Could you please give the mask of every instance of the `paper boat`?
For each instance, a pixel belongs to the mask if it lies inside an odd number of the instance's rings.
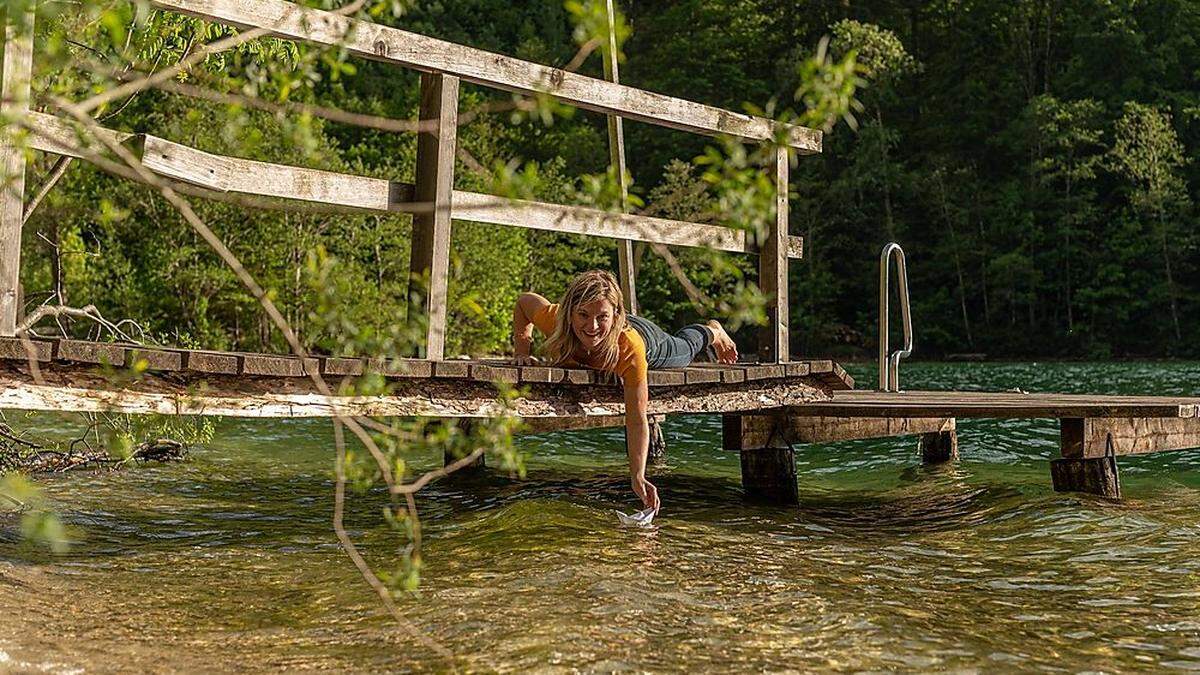
[[[652,508],[647,508],[629,515],[616,510],[621,525],[627,526],[646,527],[650,526],[655,516],[655,510]]]

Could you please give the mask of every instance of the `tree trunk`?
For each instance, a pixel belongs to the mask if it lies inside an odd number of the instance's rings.
[[[896,235],[890,191],[889,158],[886,137],[882,120],[881,107],[876,107],[876,117],[880,135],[880,151],[883,175],[882,184],[885,215],[885,225],[889,241],[896,241]]]
[[[1159,232],[1162,251],[1166,282],[1167,282],[1169,302],[1171,315],[1176,341],[1182,341],[1181,328],[1179,319],[1175,286],[1169,252],[1168,241],[1166,234],[1166,228],[1161,207],[1159,213]]]

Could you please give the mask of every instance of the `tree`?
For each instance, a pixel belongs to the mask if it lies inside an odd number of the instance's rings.
[[[1179,306],[1179,293],[1173,269],[1173,251],[1185,250],[1192,245],[1195,234],[1183,225],[1183,218],[1191,203],[1180,173],[1186,163],[1183,148],[1172,126],[1170,115],[1155,107],[1127,101],[1114,130],[1114,145],[1109,155],[1111,170],[1128,181],[1127,188],[1130,209],[1148,228],[1159,245],[1164,282],[1175,339],[1182,340]]]

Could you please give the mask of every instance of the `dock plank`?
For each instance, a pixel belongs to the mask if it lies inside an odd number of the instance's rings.
[[[70,361],[80,363],[87,363],[111,365],[120,367],[124,365],[126,359],[125,354],[126,347],[118,344],[69,339],[57,340],[55,352],[56,360]]]
[[[28,360],[29,354],[21,338],[11,337],[0,337],[0,359],[11,360]],[[37,362],[49,362],[53,357],[53,343],[47,341],[30,339],[33,349],[33,356]]]
[[[336,357],[323,357],[321,360],[321,374],[331,376],[350,376],[354,377],[362,375],[364,371],[364,360],[360,358]]]
[[[356,376],[373,371],[389,378],[425,379],[460,379],[510,383],[620,386],[621,382],[613,374],[582,368],[565,368],[546,365],[518,366],[506,359],[459,359],[439,361],[407,358],[399,359],[315,356],[302,360],[292,355],[217,351],[102,343],[69,339],[32,341],[39,362],[54,362],[132,366],[139,359],[146,359],[148,370],[167,371],[184,370],[217,375],[294,378],[316,372],[329,376]],[[827,360],[803,361],[775,364],[738,364],[698,363],[686,368],[654,370],[648,372],[648,385],[659,389],[692,384],[742,384],[747,382],[785,379],[810,385],[813,380],[831,389],[845,389],[849,378],[837,364]],[[0,338],[0,360],[21,360],[26,358],[21,342],[14,338]]]
[[[367,360],[366,368],[371,372],[378,373],[386,377],[399,378],[428,378],[432,376],[441,377],[463,378],[467,377],[469,370],[465,361],[436,362],[423,359],[403,358],[373,357]],[[435,369],[440,366],[442,371],[436,374]]]
[[[133,368],[140,361],[144,361],[147,370],[158,371],[177,371],[183,369],[183,358],[181,353],[173,350],[149,348],[129,348],[126,352],[125,367]]]
[[[198,350],[181,350],[183,362],[183,369],[212,374],[225,374],[234,375],[239,374],[241,357],[237,354]]]
[[[721,370],[713,368],[702,368],[690,367],[684,369],[685,381],[688,384],[716,383],[721,382],[722,378]]]

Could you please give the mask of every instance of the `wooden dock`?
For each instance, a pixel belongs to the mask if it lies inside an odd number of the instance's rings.
[[[107,129],[86,115],[41,113],[30,99],[34,32],[8,34],[2,76],[5,116],[29,133],[0,136],[0,157],[13,181],[0,195],[0,337],[0,408],[255,417],[382,416],[479,417],[497,412],[497,386],[516,385],[524,391],[511,405],[535,429],[583,428],[620,423],[625,408],[619,387],[592,371],[444,358],[450,240],[455,219],[616,239],[622,290],[631,311],[637,307],[630,242],[699,247],[755,256],[767,319],[752,350],[759,363],[650,372],[650,415],[707,413],[724,415],[724,447],[740,453],[747,495],[787,503],[798,497],[793,444],[919,434],[924,462],[950,461],[957,456],[957,417],[1060,419],[1063,456],[1051,464],[1055,488],[1119,496],[1116,455],[1200,446],[1200,401],[1194,399],[971,392],[860,393],[842,367],[828,360],[797,360],[789,354],[788,273],[790,261],[802,257],[804,242],[789,232],[789,172],[792,159],[822,152],[822,131],[763,117],[744,114],[619,84],[614,59],[600,79],[280,0],[150,0],[154,8],[313,45],[342,47],[350,55],[421,72],[419,124],[404,126],[417,134],[415,176],[411,183],[213,154],[150,134]],[[69,340],[18,340],[21,251],[26,163],[31,151],[81,159],[119,176],[183,195],[272,209],[412,215],[408,319],[425,329],[417,360],[234,353]],[[459,190],[455,181],[460,84],[464,81],[524,96],[546,96],[610,117],[610,168],[625,176],[621,120],[625,118],[698,134],[728,136],[761,146],[776,205],[763,232],[748,232],[737,223],[690,222]],[[357,396],[341,386],[366,373],[379,374],[392,385],[384,395]]]
[[[302,359],[283,355],[207,351],[81,341],[0,339],[0,408],[39,410],[278,418],[334,416],[419,416],[469,419],[496,413],[497,386],[521,387],[511,409],[535,432],[623,425],[623,393],[615,381],[593,370],[517,365],[498,360],[381,359],[316,356]],[[1200,447],[1200,398],[1002,392],[874,391],[853,390],[854,381],[840,365],[826,359],[771,364],[701,365],[683,369],[650,371],[650,415],[723,414],[723,447],[741,454],[744,483],[748,496],[780,503],[796,502],[798,485],[794,459],[795,445],[869,438],[919,436],[922,462],[935,463],[956,460],[958,418],[1040,418],[1060,420],[1061,456],[1050,464],[1055,489],[1120,496],[1116,456]],[[359,396],[338,393],[339,386],[372,371],[391,383],[385,395]],[[313,378],[320,378],[336,392],[322,395]]]
[[[743,478],[748,491],[776,501],[790,500],[795,488],[794,444],[909,435],[919,435],[922,460],[929,464],[957,459],[957,418],[1016,419],[1058,419],[1060,427],[1060,457],[1050,463],[1055,490],[1086,492],[1119,499],[1120,487],[1116,456],[1196,448],[1200,447],[1200,398],[1010,392],[986,392],[906,391],[902,392],[838,391],[827,400],[814,400],[772,411],[725,417],[724,447],[743,453]]]
[[[112,411],[139,414],[211,415],[268,418],[350,416],[482,417],[496,412],[498,385],[518,386],[527,393],[511,401],[512,413],[527,419],[555,418],[558,428],[597,426],[596,418],[615,418],[624,414],[623,392],[614,379],[596,371],[545,366],[517,366],[502,360],[448,360],[355,358],[320,356],[301,358],[283,355],[179,349],[70,340],[30,340],[0,337],[0,408],[71,411]],[[829,397],[832,391],[850,389],[854,382],[840,365],[826,359],[771,364],[705,365],[673,370],[650,370],[650,414],[716,413],[773,409]],[[366,373],[377,373],[389,381],[389,392],[379,396],[346,395],[340,388]],[[332,395],[323,394],[316,378],[325,384]]]

